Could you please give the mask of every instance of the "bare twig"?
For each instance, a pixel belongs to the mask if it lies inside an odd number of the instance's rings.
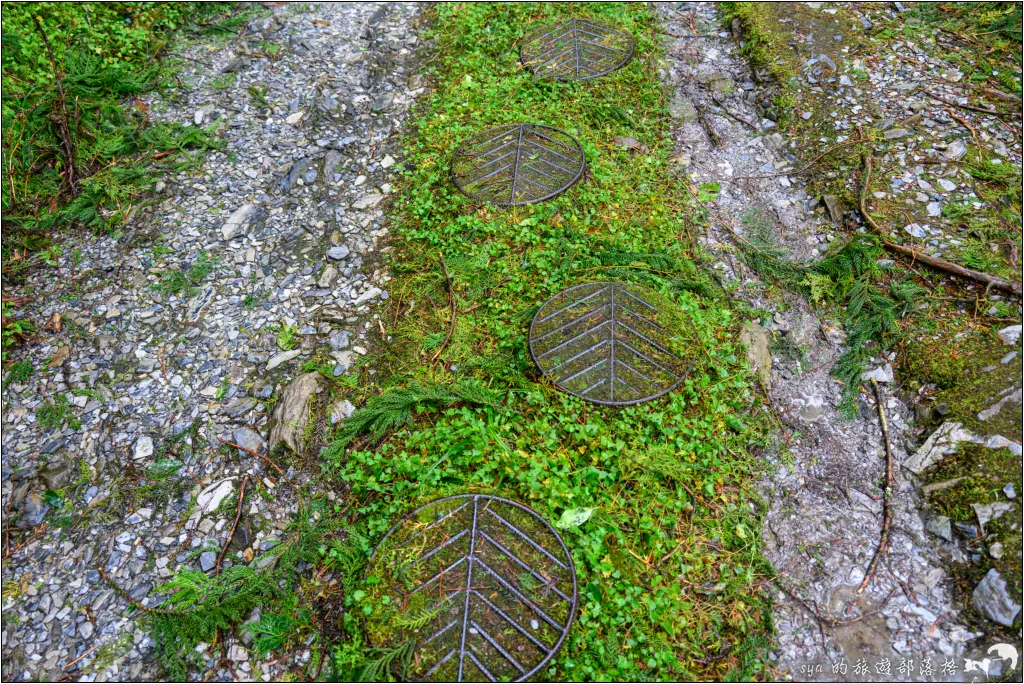
[[[221,566],[229,546],[232,541],[240,519],[245,491],[248,480],[248,474],[241,481],[234,521],[220,552],[218,555],[215,566],[215,575],[219,575],[221,570]]]
[[[733,113],[719,100],[712,94],[710,97],[723,111],[728,117],[747,126],[756,132],[759,130],[757,126]]]
[[[859,194],[858,209],[863,219],[882,240],[884,247],[893,252],[909,257],[915,261],[920,262],[935,269],[964,278],[980,282],[986,284],[986,290],[993,288],[1004,291],[1019,297],[1022,293],[1022,287],[1020,283],[1012,283],[999,277],[966,268],[950,262],[893,242],[887,239],[886,234],[868,212],[866,206],[866,198],[867,190],[870,185],[872,166],[872,158],[870,154],[866,154],[863,159],[864,165],[864,172]]]
[[[883,494],[883,521],[879,545],[869,565],[866,573],[857,591],[858,596],[863,593],[871,581],[877,569],[879,561],[887,552],[889,541],[889,535],[893,516],[891,500],[895,480],[893,470],[893,458],[887,423],[883,393],[876,380],[871,377],[871,383],[876,397],[878,413],[881,425],[886,456],[886,479]]]
[[[999,119],[1005,115],[996,110],[969,105],[961,104],[947,100],[926,90],[922,90],[925,94],[932,98],[947,105],[971,111],[979,112],[985,114],[995,116]]]
[[[444,257],[443,252],[439,252],[440,260],[445,276],[449,294],[449,302],[451,309],[451,315],[449,327],[445,338],[438,350],[432,358],[432,363],[436,363],[450,341],[455,329],[457,310],[457,304],[454,291],[453,282],[451,277]]]
[[[849,618],[843,619],[821,614],[817,606],[810,604],[780,582],[776,580],[775,585],[782,591],[799,604],[818,621],[819,625],[834,627],[842,626],[858,622],[869,616],[879,613],[884,607],[895,591],[895,587],[890,593],[879,605],[877,609]]]
[[[111,579],[102,566],[96,569],[103,580],[119,595],[135,608],[143,612],[170,615],[180,614],[180,611],[166,609],[146,606],[132,597],[120,586]]]
[[[77,180],[76,176],[77,156],[76,147],[71,132],[66,95],[53,52],[46,33],[37,15],[32,12],[32,18],[41,36],[49,57],[58,91],[60,108],[59,127],[67,164],[67,179],[69,187],[73,196],[77,195]]]
[[[256,451],[234,443],[219,437],[218,436],[219,441],[223,444],[240,450],[260,458],[270,465],[284,478],[285,474],[280,467],[266,456]]]

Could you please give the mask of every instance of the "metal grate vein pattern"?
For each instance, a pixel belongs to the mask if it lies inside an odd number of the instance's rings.
[[[542,28],[524,38],[520,48],[520,59],[523,65],[538,77],[555,79],[563,81],[588,80],[605,75],[622,67],[633,57],[636,43],[629,34],[601,24],[590,19],[576,18],[566,22]]]
[[[542,306],[531,323],[529,338],[530,352],[537,366],[561,389],[593,403],[609,405],[630,405],[652,400],[676,388],[686,378],[682,360],[668,348],[672,333],[659,322],[665,312],[652,303],[656,298],[639,286],[618,282],[595,282],[571,287],[555,295]]]
[[[555,128],[537,124],[523,123],[506,125],[486,130],[463,143],[456,151],[452,159],[450,171],[453,182],[459,190],[469,197],[500,206],[513,206],[535,203],[552,198],[563,192],[579,180],[585,169],[585,155],[580,144],[574,137]]]
[[[520,503],[494,496],[466,494],[435,500],[412,512],[393,527],[374,551],[368,571],[368,587],[395,609],[387,619],[368,630],[375,647],[393,647],[404,642],[414,644],[406,671],[394,674],[419,681],[526,681],[548,663],[564,642],[577,611],[577,587],[573,560],[559,535],[538,513]]]

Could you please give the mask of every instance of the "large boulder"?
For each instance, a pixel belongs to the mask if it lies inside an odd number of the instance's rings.
[[[311,418],[310,403],[320,386],[321,378],[317,372],[310,372],[295,379],[284,389],[271,417],[268,445],[272,452],[282,448],[297,453],[301,451],[307,426]]]

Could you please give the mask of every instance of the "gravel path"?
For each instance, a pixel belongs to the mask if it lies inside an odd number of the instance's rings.
[[[862,393],[856,419],[844,421],[837,412],[843,388],[828,374],[843,350],[842,326],[820,319],[804,300],[787,294],[783,303],[766,295],[757,278],[734,257],[733,238],[715,221],[706,238],[723,280],[741,280],[737,295],[754,305],[776,312],[766,328],[751,323],[745,333],[755,365],[760,367],[775,410],[794,433],[787,447],[793,461],[774,464],[774,475],[763,483],[769,508],[764,531],[765,552],[781,575],[773,586],[777,640],[770,657],[779,677],[798,680],[835,678],[832,665],[845,661],[849,680],[860,657],[874,665],[888,657],[894,676],[901,660],[929,658],[936,672],[947,656],[959,662],[974,634],[958,625],[956,605],[943,581],[946,575],[932,540],[925,533],[917,490],[905,472],[897,472],[890,551],[860,601],[856,593],[880,540],[882,513],[881,490],[885,461],[881,431],[873,397]],[[839,236],[827,206],[804,192],[797,157],[770,120],[760,118],[756,104],[760,91],[729,32],[724,32],[713,4],[675,3],[659,5],[669,40],[670,59],[662,76],[674,89],[673,114],[679,119],[677,169],[696,185],[721,182],[720,195],[709,207],[739,233],[749,229],[751,210],[759,211],[764,224],[793,259],[815,259]],[[885,402],[897,467],[907,456],[905,438],[913,411],[891,395]],[[792,348],[806,348],[804,359],[789,358],[769,346],[771,333]],[[875,359],[883,389],[892,381],[891,357]],[[812,611],[841,621],[861,614],[868,616],[848,624],[831,625],[817,621]]]
[[[227,561],[260,563],[259,553],[274,546],[296,508],[295,491],[308,483],[297,465],[280,474],[247,452],[219,449],[224,439],[257,451],[266,447],[270,405],[288,405],[290,393],[282,391],[310,359],[342,375],[365,352],[375,304],[388,296],[387,275],[374,266],[388,230],[382,218],[399,156],[396,136],[421,88],[419,76],[409,76],[416,41],[416,5],[392,3],[326,3],[277,6],[226,43],[184,46],[182,87],[147,102],[151,117],[214,128],[226,147],[208,156],[200,169],[164,179],[157,185],[158,202],[137,212],[118,236],[89,237],[77,232],[54,241],[64,247],[58,269],[41,272],[24,288],[31,320],[50,322],[20,354],[35,366],[28,380],[8,383],[3,392],[3,510],[16,520],[4,569],[3,679],[20,681],[61,679],[130,681],[154,678],[152,642],[126,611],[128,604],[100,579],[100,567],[136,600],[148,605],[153,589],[183,566],[210,571],[234,519],[237,486],[245,475],[263,484],[246,509]],[[309,651],[273,665],[251,662],[244,644],[235,644],[229,655],[240,677],[269,680],[310,656]]]

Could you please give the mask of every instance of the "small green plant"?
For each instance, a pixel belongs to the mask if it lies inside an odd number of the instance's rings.
[[[26,359],[11,364],[4,381],[5,386],[8,382],[22,383],[28,380],[31,376],[34,370],[32,362]]]
[[[297,332],[297,327],[282,322],[278,328],[276,339],[278,347],[286,351],[293,349],[295,345],[295,336]]]
[[[72,429],[77,430],[81,428],[81,421],[75,416],[64,395],[58,393],[53,402],[46,402],[36,410],[36,418],[39,425],[45,430],[52,430],[58,428],[66,422]]]
[[[190,297],[196,293],[198,285],[206,279],[212,272],[216,264],[216,259],[212,259],[203,251],[188,268],[171,272],[165,272],[153,287],[164,294],[171,295],[183,294]]]

